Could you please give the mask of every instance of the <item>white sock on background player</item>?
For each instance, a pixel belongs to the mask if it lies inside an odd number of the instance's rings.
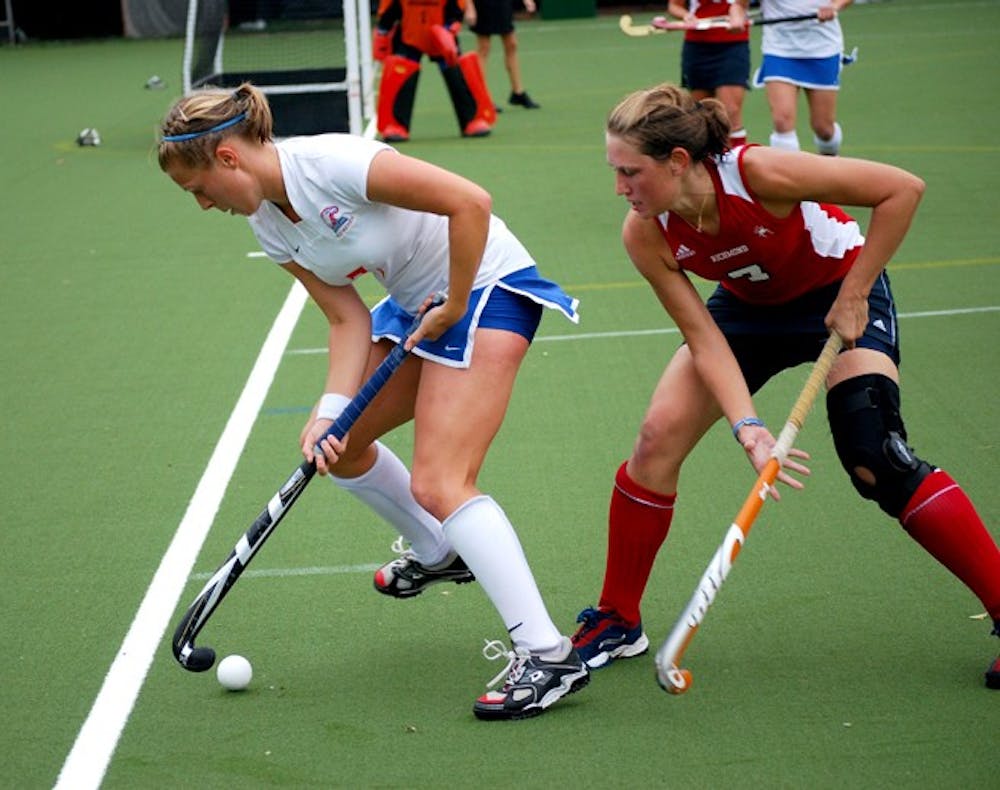
[[[798,151],[800,147],[798,136],[796,131],[782,132],[772,131],[770,138],[770,146],[775,148]]]
[[[827,140],[822,139],[818,135],[814,135],[814,141],[818,153],[825,155],[835,156],[839,154],[840,147],[843,139],[842,129],[839,124],[834,122],[834,132],[831,138]]]

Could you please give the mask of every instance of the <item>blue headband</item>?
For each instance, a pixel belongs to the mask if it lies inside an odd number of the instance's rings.
[[[210,128],[201,131],[172,135],[167,135],[162,138],[162,142],[182,142],[198,138],[208,134],[221,131],[231,127],[242,121],[246,118],[246,112],[244,111],[230,119]]]

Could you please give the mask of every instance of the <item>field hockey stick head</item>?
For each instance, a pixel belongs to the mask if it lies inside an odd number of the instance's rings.
[[[182,634],[179,640],[175,634],[174,639],[174,656],[182,667],[193,672],[204,672],[210,669],[215,662],[215,651],[208,647],[195,647],[193,639],[185,640]],[[177,630],[181,632],[187,626],[188,618],[184,618]]]
[[[674,665],[662,666],[657,661],[656,674],[656,679],[661,688],[671,694],[678,695],[685,693],[690,688],[692,681],[692,677],[690,671],[685,668],[679,668]]]
[[[195,647],[194,642],[194,636],[191,632],[191,624],[200,613],[200,608],[194,608],[185,615],[175,631],[172,647],[175,658],[185,669],[194,672],[205,672],[215,664],[216,652],[211,647]]]
[[[622,32],[631,37],[645,37],[655,33],[667,32],[658,30],[649,25],[635,24],[631,15],[626,14],[619,17],[619,26]]]

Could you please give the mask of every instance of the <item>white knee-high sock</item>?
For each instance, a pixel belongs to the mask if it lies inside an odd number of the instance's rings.
[[[800,146],[796,130],[782,133],[773,130],[770,136],[770,147],[796,151],[800,150]]]
[[[369,471],[356,478],[340,478],[330,475],[332,481],[338,486],[348,491],[365,503],[390,524],[408,541],[418,561],[431,567],[444,561],[451,551],[439,521],[418,504],[411,493],[410,484],[410,474],[404,463],[386,446],[376,441],[377,456],[375,463]]]
[[[490,496],[480,495],[464,503],[442,523],[446,538],[463,559],[501,616],[514,644],[535,653],[549,652],[561,645],[562,635],[552,621],[542,599],[518,538],[505,513]]]
[[[830,139],[825,140],[814,134],[814,142],[817,147],[817,151],[821,154],[834,156],[838,155],[843,138],[843,133],[839,123],[835,122],[833,135]]]

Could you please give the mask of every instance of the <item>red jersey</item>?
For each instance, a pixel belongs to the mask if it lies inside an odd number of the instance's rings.
[[[430,28],[436,25],[449,25],[455,22],[462,22],[466,0],[380,0],[378,11],[378,26],[384,30],[388,30],[399,20],[401,27],[401,37],[403,42],[424,52],[436,51],[436,44],[430,32]]]
[[[787,218],[776,218],[759,203],[745,182],[742,159],[749,145],[704,161],[714,183],[719,210],[719,234],[714,236],[700,232],[680,217],[666,212],[657,217],[657,222],[680,268],[708,280],[717,282],[740,299],[750,304],[767,305],[783,304],[811,291],[842,279],[853,264],[864,242],[858,223],[838,206],[807,201],[800,203]]]
[[[685,32],[685,40],[703,43],[730,43],[740,41],[749,41],[749,26],[741,30],[731,31],[725,28],[713,28],[701,31],[689,30]],[[689,0],[688,7],[697,18],[727,17],[729,13],[729,2],[725,0]]]

